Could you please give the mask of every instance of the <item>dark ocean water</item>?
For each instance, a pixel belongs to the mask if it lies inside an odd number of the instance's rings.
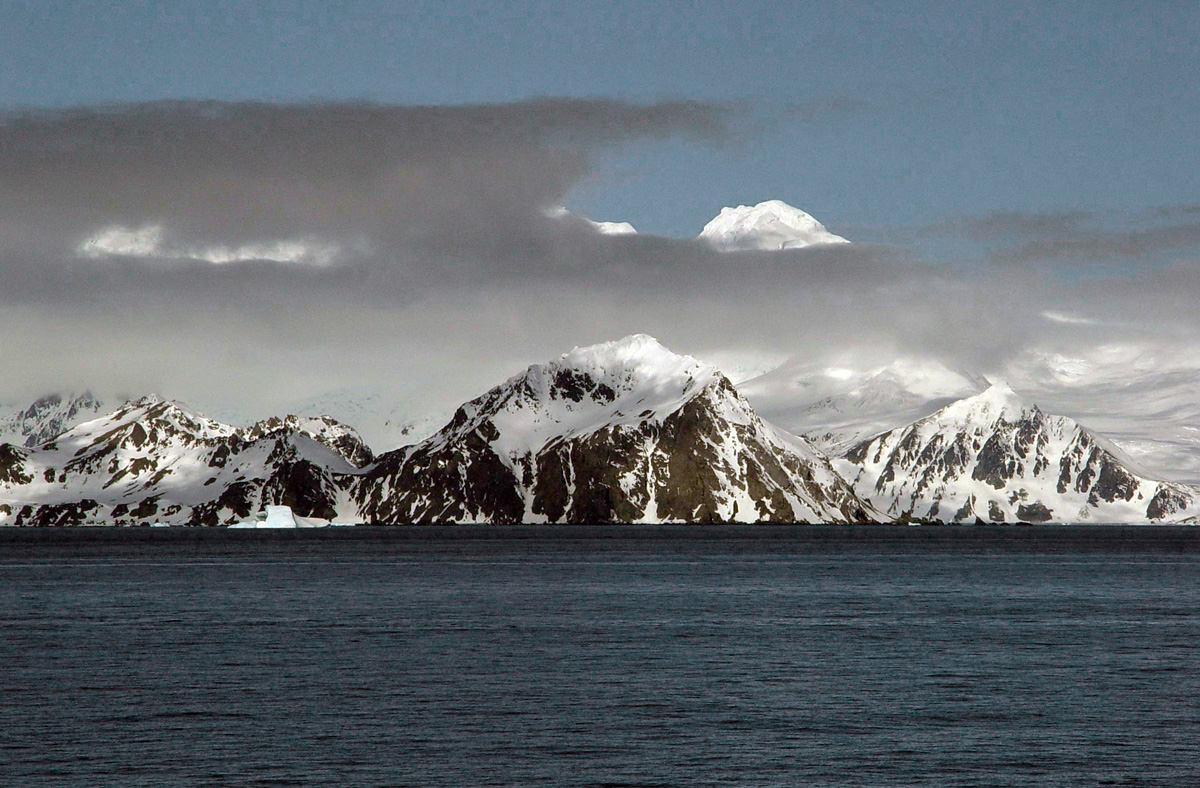
[[[1066,529],[895,529],[715,529],[521,530],[439,529],[328,535],[140,532],[136,536],[74,532],[0,537],[0,785],[7,786],[887,786],[1200,786],[1200,532]]]

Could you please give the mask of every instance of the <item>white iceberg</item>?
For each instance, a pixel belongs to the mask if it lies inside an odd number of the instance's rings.
[[[292,512],[291,508],[285,505],[268,505],[252,519],[242,521],[232,524],[228,528],[286,528],[323,527],[329,525],[326,521],[315,518],[298,517]]]

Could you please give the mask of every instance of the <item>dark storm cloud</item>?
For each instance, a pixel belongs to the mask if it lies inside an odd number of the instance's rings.
[[[999,211],[981,216],[961,217],[924,228],[922,232],[928,235],[959,235],[978,242],[996,241],[1010,241],[1016,238],[1038,238],[1059,236],[1079,231],[1089,222],[1096,218],[1096,214],[1088,211],[1062,210],[1052,210],[1044,212],[1010,211]]]
[[[1009,263],[1023,263],[1068,261],[1093,261],[1119,259],[1137,261],[1161,252],[1200,246],[1200,223],[1188,223],[1126,231],[1105,231],[1083,232],[1066,237],[1048,237],[997,252],[992,256],[995,261]]]
[[[511,237],[541,224],[540,209],[560,202],[568,189],[588,171],[590,156],[597,148],[622,142],[680,134],[715,141],[727,135],[727,106],[685,101],[641,105],[609,100],[539,99],[514,104],[444,107],[336,103],[292,105],[257,103],[171,102],[7,114],[0,122],[0,218],[8,244],[30,252],[63,252],[98,227],[160,224],[177,245],[254,243],[286,237],[319,237],[374,247],[435,245],[448,237],[466,245],[479,238]]]
[[[607,146],[674,135],[719,145],[733,134],[733,106],[687,101],[634,104],[610,100],[539,99],[515,104],[448,107],[318,104],[171,102],[8,114],[0,122],[0,299],[15,304],[237,306],[249,303],[406,304],[436,294],[534,282],[613,291],[652,285],[679,292],[737,281],[752,266],[759,278],[792,281],[799,270],[814,284],[820,277],[855,276],[856,265],[872,265],[882,253],[868,247],[809,253],[798,267],[795,255],[721,255],[699,241],[602,236],[584,219],[546,215],[589,170],[594,154]],[[261,249],[282,241],[333,249],[324,263],[245,260],[212,264],[212,250]],[[81,243],[107,230],[155,239],[148,249],[94,245],[81,250]]]
[[[1200,204],[1186,204],[1163,206],[1124,215],[1104,215],[1094,211],[1072,210],[1024,211],[999,211],[981,216],[953,218],[924,228],[917,234],[929,236],[958,236],[983,244],[1000,244],[987,256],[994,262],[1011,264],[1100,262],[1119,261],[1134,263],[1163,252],[1200,246],[1200,222],[1186,221],[1200,214]],[[1112,225],[1125,225],[1111,230]]]

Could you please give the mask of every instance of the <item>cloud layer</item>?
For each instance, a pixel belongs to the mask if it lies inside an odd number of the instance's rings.
[[[1196,345],[1200,268],[1185,254],[1200,238],[1187,205],[1153,218],[1157,226],[1096,228],[1097,217],[1084,211],[1017,212],[943,222],[938,230],[996,244],[991,259],[931,262],[903,249],[862,244],[772,252],[720,253],[693,239],[601,235],[587,222],[548,215],[611,147],[668,137],[717,146],[739,134],[736,107],[688,101],[636,104],[605,100],[545,99],[506,105],[420,107],[361,104],[161,103],[11,114],[0,119],[0,307],[6,319],[1,395],[17,399],[55,388],[85,385],[129,394],[150,390],[261,415],[340,387],[404,392],[418,387],[445,401],[461,400],[526,363],[584,344],[642,331],[693,354],[822,356],[923,354],[986,373],[1037,347],[1062,351],[1116,341]],[[1134,260],[1165,249],[1181,255],[1152,269],[1133,265],[1099,279],[1064,276],[1062,265],[1099,258]]]

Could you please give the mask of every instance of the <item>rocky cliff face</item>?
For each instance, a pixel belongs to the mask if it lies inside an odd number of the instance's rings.
[[[760,419],[722,374],[692,358],[671,353],[650,337],[638,336],[573,351],[548,364],[536,365],[460,408],[448,425],[427,441],[382,456],[378,464],[355,482],[355,497],[366,520],[391,522],[844,522],[873,520],[877,517],[837,475],[827,460],[802,440],[781,433]]]
[[[1200,496],[1195,488],[1151,479],[1137,470],[1109,444],[1068,418],[1045,414],[1037,408],[1026,406],[1008,386],[997,383],[978,395],[958,401],[915,423],[877,435],[852,447],[836,464],[860,494],[891,516],[906,520],[956,522],[1147,522],[1181,521],[1198,514]]]

